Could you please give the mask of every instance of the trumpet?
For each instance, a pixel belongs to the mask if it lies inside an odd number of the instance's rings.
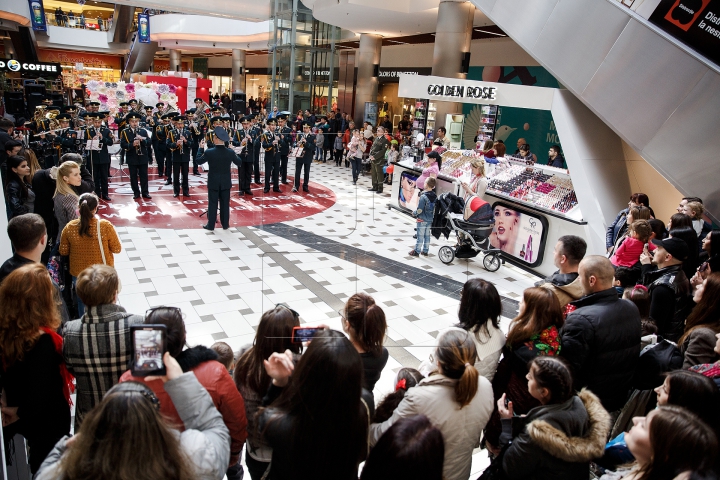
[[[139,142],[136,146],[135,144],[136,152],[137,156],[143,156],[142,147],[140,143]],[[136,133],[135,136],[135,140],[140,141],[145,138],[138,134],[140,133]]]

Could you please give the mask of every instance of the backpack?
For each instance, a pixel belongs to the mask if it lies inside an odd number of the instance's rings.
[[[655,344],[648,345],[641,353],[634,373],[633,382],[633,388],[639,390],[651,390],[662,384],[664,380],[662,374],[669,371],[681,369],[683,364],[683,356],[678,347],[673,343],[667,340],[663,340]]]

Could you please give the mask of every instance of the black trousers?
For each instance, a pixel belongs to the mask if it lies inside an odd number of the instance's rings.
[[[288,158],[288,155],[281,155],[280,158],[280,179],[283,184],[287,183]]]
[[[178,195],[180,192],[181,181],[182,183],[182,189],[183,195],[188,195],[189,193],[188,175],[189,171],[189,162],[172,162],[173,188],[174,194]]]
[[[148,163],[143,163],[139,165],[129,165],[130,182],[134,195],[138,195],[142,193],[143,196],[149,196],[148,185]],[[140,188],[137,187],[138,175],[140,180]]]
[[[119,164],[121,165],[125,164],[125,153],[126,153],[124,149],[121,149],[120,152],[120,157]]]
[[[158,144],[158,146],[155,150],[155,157],[157,162],[158,174],[160,176],[169,176],[171,168],[170,166],[171,160],[165,147]],[[165,167],[167,162],[167,168]]]
[[[264,188],[266,191],[270,189],[270,182],[272,177],[272,182],[273,190],[279,190],[279,172],[280,162],[277,156],[271,155],[266,154],[265,159],[265,170],[264,174],[265,186]]]
[[[221,190],[215,189],[210,189],[208,192],[208,208],[207,213],[208,221],[207,225],[212,229],[214,229],[217,218],[218,205],[219,203],[220,217],[220,221],[223,228],[225,229],[229,228],[229,215],[230,189],[225,189]]]
[[[197,159],[197,154],[199,147],[199,140],[196,142],[194,141],[191,148],[191,152],[193,160],[193,173],[197,175],[199,174]]]
[[[260,184],[260,168],[259,157],[260,155],[259,148],[256,148],[253,153],[253,167],[254,183]]]
[[[302,158],[303,157],[296,158],[295,174],[294,181],[294,188],[299,190],[300,186],[300,179],[301,171],[304,167],[303,189],[308,189],[310,171],[310,167],[312,164],[312,156],[308,157]]]
[[[156,145],[157,144],[152,143],[150,144],[148,144],[147,149],[149,161],[149,165],[153,163],[153,151]]]
[[[253,168],[253,164],[252,159],[243,159],[240,169],[239,174],[239,191],[248,194],[252,194],[251,187],[252,176]]]
[[[93,178],[95,186],[95,191],[96,195],[102,198],[108,197],[108,175],[109,171],[107,164],[95,164],[93,170]]]

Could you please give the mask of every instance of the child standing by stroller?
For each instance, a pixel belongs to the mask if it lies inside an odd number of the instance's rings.
[[[436,184],[436,177],[428,177],[424,184],[424,189],[420,197],[417,208],[413,213],[417,220],[417,240],[415,248],[408,255],[417,257],[421,255],[428,256],[431,238],[430,230],[432,223],[435,204],[437,197],[436,193],[433,191]]]

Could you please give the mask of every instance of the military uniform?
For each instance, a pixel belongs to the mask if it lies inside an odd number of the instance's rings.
[[[293,192],[297,192],[300,188],[300,178],[301,172],[304,168],[303,191],[308,192],[309,190],[309,175],[315,151],[315,135],[311,133],[303,134],[299,136],[298,145],[303,145],[303,152],[301,157],[296,157],[294,184]],[[304,123],[305,126],[312,126],[308,123]]]
[[[282,141],[280,149],[280,180],[282,184],[288,184],[287,180],[288,158],[290,147],[292,143],[292,129],[286,125],[281,128],[279,126],[279,134],[283,141]],[[279,118],[283,119],[287,117],[282,116]]]
[[[247,124],[244,125],[248,128],[237,130],[232,138],[233,146],[240,147],[245,147],[238,156],[241,161],[239,172],[239,189],[240,195],[252,195],[251,186],[252,174],[253,168],[254,150],[253,145],[254,139],[251,134],[251,130]],[[241,122],[249,122],[248,117],[242,117]]]
[[[261,145],[261,137],[263,134],[263,128],[259,124],[255,123],[251,129],[251,135],[254,139],[253,144],[253,169],[254,183],[260,184],[260,167],[259,158],[262,146]],[[255,115],[250,115],[251,120],[255,118]]]
[[[126,127],[120,134],[121,149],[125,154],[129,168],[129,172],[131,187],[133,191],[135,199],[139,198],[142,193],[143,198],[150,199],[148,184],[148,166],[149,160],[147,146],[150,140],[143,135],[144,131],[138,127],[134,129],[130,127]],[[136,113],[130,113],[127,117],[128,123],[131,118],[140,118],[140,115]],[[139,145],[134,145],[135,139],[139,139]],[[138,176],[140,181],[140,188],[138,188]]]
[[[267,194],[270,190],[270,183],[272,179],[273,192],[280,193],[279,184],[280,151],[283,141],[281,136],[269,130],[263,133],[260,140],[261,146],[265,152],[264,159],[265,168],[264,177],[265,182],[264,191]],[[276,119],[269,119],[267,125],[276,125]]]
[[[114,139],[109,128],[102,126],[98,129],[93,126],[85,128],[85,139],[90,140],[97,136],[99,137],[100,150],[86,150],[87,164],[92,165],[92,170],[95,187],[95,192],[97,196],[105,200],[110,200],[108,190],[109,166],[111,161],[107,146],[114,145]],[[104,118],[104,116],[96,113],[90,113],[85,117],[89,119],[100,118]]]
[[[164,121],[171,119],[171,115],[167,114],[161,116],[161,121],[156,125],[153,139],[155,142],[155,151],[158,168],[158,177],[166,176],[169,182],[171,169],[172,161],[168,151],[166,143],[169,124]]]
[[[174,197],[178,197],[180,193],[180,188],[182,183],[182,192],[183,196],[189,196],[189,184],[188,177],[191,152],[191,143],[192,141],[190,132],[184,125],[180,128],[173,128],[168,130],[166,145],[172,160],[172,172]],[[186,117],[180,116],[172,120],[185,122]],[[183,141],[181,147],[176,143],[181,140]]]

